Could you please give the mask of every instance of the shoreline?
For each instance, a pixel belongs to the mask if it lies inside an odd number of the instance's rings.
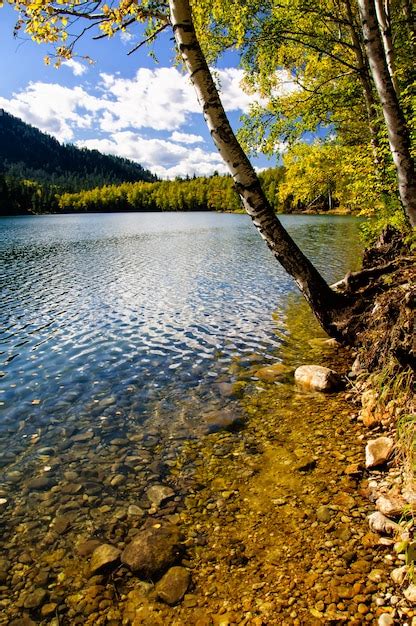
[[[163,211],[146,210],[140,211],[136,210],[128,211],[78,211],[47,213],[23,213],[1,214],[0,218],[25,217],[39,217],[95,215],[104,215],[119,214],[123,215],[132,214],[162,214],[166,213],[191,214],[197,213],[210,214],[248,215],[243,209],[237,211],[225,210],[220,211],[207,209],[190,211],[176,210],[171,209]],[[349,218],[364,219],[357,214],[350,213],[343,211],[339,211],[335,210],[320,212],[306,211],[304,212],[276,213],[277,217],[286,216],[303,216],[307,217],[311,216],[315,217],[324,216]]]
[[[358,626],[366,622],[383,626],[412,624],[414,613],[389,574],[403,565],[402,555],[392,552],[392,539],[369,528],[368,517],[373,512],[374,479],[383,486],[383,475],[379,470],[364,470],[364,447],[369,434],[352,403],[362,397],[352,390],[326,394],[302,390],[294,386],[291,371],[307,357],[298,350],[275,370],[275,379],[259,374],[266,364],[253,361],[248,369],[237,367],[237,380],[231,393],[239,396],[243,419],[231,419],[222,429],[184,443],[180,456],[172,460],[152,499],[153,505],[145,513],[136,506],[127,520],[122,516],[112,532],[74,535],[63,519],[73,514],[73,507],[63,507],[42,544],[43,553],[34,559],[26,552],[25,560],[18,559],[20,575],[28,576],[29,585],[18,591],[18,600],[8,606],[7,624],[68,624],[137,624],[182,626],[185,622],[205,626],[225,624],[315,626],[335,620]],[[182,548],[165,575],[176,568],[187,581],[178,592],[178,582],[170,580],[162,593],[159,573],[155,578],[129,572],[119,561],[121,551],[147,533],[156,533],[160,527],[182,535]],[[317,339],[309,341],[308,362],[319,362],[343,374],[349,372],[352,355],[331,340]],[[53,568],[60,578],[59,586],[41,584],[41,573]],[[102,545],[113,548],[115,556],[97,564],[97,549]],[[118,531],[120,524],[130,529],[125,539]],[[68,541],[73,541],[73,552],[64,549]],[[59,623],[53,616],[59,610]]]

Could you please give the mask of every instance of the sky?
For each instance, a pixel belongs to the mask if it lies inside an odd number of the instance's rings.
[[[206,128],[193,88],[188,79],[174,64],[173,42],[170,34],[162,33],[156,47],[158,63],[148,56],[146,47],[128,56],[137,40],[126,35],[95,41],[84,37],[77,45],[78,58],[73,58],[58,69],[44,64],[43,58],[51,51],[46,44],[36,44],[23,35],[18,39],[13,38],[13,27],[18,13],[6,6],[0,9],[0,107],[63,142],[97,149],[103,152],[132,159],[162,178],[173,178],[177,176],[209,175],[216,171],[224,174],[226,170]],[[238,56],[229,52],[217,65],[223,103],[235,130],[239,127],[241,116],[257,98],[244,92],[241,86],[242,70],[238,68]],[[274,166],[279,156],[270,160],[261,155],[252,161],[258,169]],[[93,65],[84,62],[80,55],[88,55],[94,59]]]

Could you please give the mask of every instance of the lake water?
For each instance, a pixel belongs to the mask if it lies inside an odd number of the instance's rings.
[[[2,323],[0,363],[2,389],[0,431],[6,436],[18,431],[26,438],[52,423],[65,424],[68,419],[94,420],[97,414],[110,415],[117,409],[134,414],[134,419],[145,424],[156,410],[170,423],[174,422],[185,399],[194,398],[194,407],[186,420],[198,420],[197,404],[218,399],[217,381],[230,380],[230,367],[234,360],[255,353],[265,360],[279,357],[279,348],[288,335],[285,313],[290,295],[297,292],[292,282],[271,255],[246,215],[200,213],[140,214],[136,213],[3,218],[0,222],[1,294],[0,308]],[[306,254],[311,258],[330,282],[339,279],[358,259],[357,221],[350,218],[314,216],[286,216],[281,219]]]
[[[56,614],[50,624],[121,623],[121,616],[96,621],[98,604],[106,614],[113,609],[107,599],[128,593],[135,583],[121,567],[116,584],[110,580],[107,587],[90,587],[89,555],[97,543],[110,543],[122,549],[143,525],[179,520],[190,505],[189,494],[199,493],[197,469],[214,459],[236,456],[239,470],[250,464],[258,446],[242,429],[208,435],[219,427],[250,417],[250,394],[266,394],[276,400],[277,421],[286,415],[292,430],[292,398],[296,394],[290,379],[272,389],[255,376],[256,368],[277,360],[292,367],[315,359],[310,340],[321,332],[289,277],[281,269],[245,215],[194,213],[149,214],[145,213],[1,218],[0,225],[1,284],[0,509],[1,546],[0,571],[0,624],[8,624],[28,613],[39,621],[41,615]],[[329,281],[335,281],[357,265],[360,250],[357,221],[348,217],[282,217],[283,223]],[[295,425],[303,434],[309,446],[309,421]],[[200,455],[185,457],[190,447],[201,445]],[[106,590],[104,605],[100,595],[87,601],[93,591]],[[308,400],[300,415],[310,414]]]

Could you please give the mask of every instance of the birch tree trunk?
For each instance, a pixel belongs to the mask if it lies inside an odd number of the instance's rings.
[[[369,62],[371,71],[378,95],[380,99],[387,130],[390,147],[397,173],[400,198],[407,215],[412,226],[416,227],[416,181],[415,168],[410,149],[410,138],[404,115],[391,79],[384,51],[377,19],[374,0],[358,0],[358,2],[366,52]]]
[[[390,18],[389,1],[387,0],[375,0],[375,5],[377,18],[379,25],[387,64],[391,80],[397,95],[399,96],[399,87],[396,76],[396,70],[392,38]]]
[[[198,100],[215,145],[227,166],[234,180],[235,186],[242,200],[245,209],[252,219],[254,224],[278,261],[293,278],[310,305],[323,328],[332,336],[338,336],[335,320],[344,303],[344,299],[332,290],[280,223],[265,196],[256,173],[234,134],[221,102],[218,91],[199,43],[195,32],[189,0],[169,0],[170,16],[177,46],[182,56],[197,94]]]

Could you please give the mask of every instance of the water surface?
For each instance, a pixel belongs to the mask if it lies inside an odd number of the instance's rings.
[[[166,420],[174,420],[173,411],[191,388],[198,388],[200,397],[215,394],[210,383],[227,375],[234,358],[254,353],[273,359],[287,333],[285,317],[288,295],[297,292],[291,280],[276,262],[246,216],[199,213],[137,213],[51,216],[4,218],[0,221],[1,293],[0,311],[2,323],[0,363],[2,383],[0,430],[15,431],[20,420],[30,420],[27,434],[52,421],[63,423],[71,414],[89,416],[94,404],[129,408],[144,422],[154,408],[154,401],[162,402]],[[313,216],[286,216],[283,221],[301,247],[330,281],[338,279],[356,262],[358,247],[356,222],[349,218]]]
[[[0,225],[1,286],[0,385],[0,525],[1,529],[0,590],[0,625],[22,618],[26,609],[42,625],[40,610],[54,612],[62,625],[122,622],[116,603],[137,583],[122,570],[103,587],[90,587],[89,553],[97,543],[110,543],[122,550],[141,526],[182,519],[191,495],[203,487],[196,471],[215,457],[227,475],[214,471],[226,486],[230,478],[224,458],[235,458],[239,473],[258,451],[257,441],[250,440],[249,425],[256,419],[257,395],[267,393],[282,407],[273,418],[277,425],[286,415],[296,394],[291,382],[271,388],[255,376],[256,368],[276,359],[295,366],[314,358],[309,340],[321,332],[288,276],[281,269],[245,215],[196,213],[150,214],[146,213],[1,218]],[[284,224],[330,282],[341,278],[346,270],[356,266],[360,255],[356,221],[347,217],[283,217]],[[245,430],[207,435],[218,424],[252,416]],[[298,431],[304,425],[309,446],[310,416],[302,423],[308,409],[293,415]],[[150,488],[162,483],[169,496],[156,502]],[[91,602],[85,600],[93,589],[106,591],[104,606],[99,595]],[[201,454],[186,460],[186,450],[201,445]],[[272,401],[265,403],[264,414],[271,417]],[[276,454],[285,454],[283,438]],[[96,613],[98,603],[105,614]],[[292,414],[287,421],[292,431]]]

